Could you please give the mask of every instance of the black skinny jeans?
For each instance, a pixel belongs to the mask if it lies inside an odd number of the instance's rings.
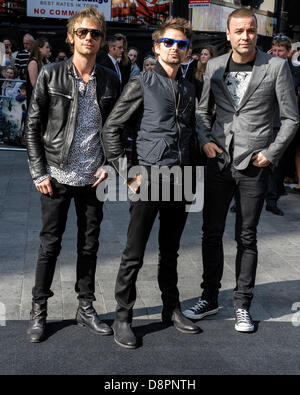
[[[202,298],[216,304],[223,274],[224,258],[222,238],[225,226],[226,218],[231,200],[235,193],[236,199],[236,214],[235,237],[237,244],[236,267],[236,286],[234,290],[234,308],[249,308],[253,297],[257,263],[257,227],[262,209],[270,171],[268,167],[263,168],[255,167],[251,162],[247,168],[241,171],[235,169],[230,165],[220,172],[216,158],[208,160],[205,177],[203,219],[203,242],[202,246],[203,262],[203,281],[201,285],[203,289]]]
[[[91,186],[78,187],[70,186],[58,183],[55,179],[52,179],[53,197],[46,195],[41,195],[42,229],[40,233],[40,245],[37,263],[36,272],[35,285],[32,291],[33,297],[33,301],[37,303],[43,303],[54,294],[50,289],[53,279],[57,258],[61,249],[61,241],[66,225],[67,217],[71,199],[74,198],[76,210],[78,231],[77,238],[77,266],[76,270],[77,278],[75,290],[78,294],[78,299],[94,300],[96,263],[99,244],[98,237],[99,239],[100,226],[103,216],[103,203],[98,200],[96,196],[96,188],[91,188]]]
[[[177,270],[177,259],[181,236],[187,219],[186,202],[180,201],[139,201],[130,203],[130,221],[128,229],[126,247],[123,253],[115,287],[115,295],[117,303],[116,314],[116,318],[121,321],[132,322],[133,307],[136,300],[136,282],[139,271],[143,264],[144,253],[150,234],[153,224],[158,213],[160,222],[158,239],[159,245],[158,276],[158,282],[161,293],[164,309],[170,312],[179,306],[179,292],[177,286],[178,279]]]

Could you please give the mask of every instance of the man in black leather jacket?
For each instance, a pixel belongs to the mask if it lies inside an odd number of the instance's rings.
[[[139,270],[142,266],[145,249],[156,215],[160,214],[158,283],[162,294],[163,307],[162,318],[163,322],[169,325],[173,325],[179,330],[186,333],[199,333],[199,328],[181,314],[177,282],[177,258],[181,235],[187,218],[186,201],[182,199],[177,201],[175,197],[175,190],[184,186],[174,180],[169,183],[170,190],[170,200],[164,199],[161,186],[165,183],[163,171],[161,182],[153,176],[152,170],[171,169],[176,167],[180,170],[191,164],[190,144],[193,134],[195,96],[193,87],[188,80],[181,79],[176,81],[176,75],[179,67],[187,52],[192,33],[188,21],[181,18],[170,18],[152,35],[158,60],[155,69],[144,73],[138,77],[129,81],[103,128],[103,138],[105,150],[108,159],[116,169],[120,170],[118,160],[124,156],[121,135],[129,122],[138,130],[136,142],[137,162],[151,177],[146,190],[158,192],[159,198],[144,200],[131,201],[130,212],[131,218],[128,230],[127,241],[116,282],[115,295],[117,301],[116,318],[113,325],[114,337],[117,344],[127,348],[136,348],[138,344],[131,327],[133,308],[136,297],[136,280]],[[143,173],[141,190],[144,185]]]
[[[27,333],[30,342],[40,342],[45,336],[47,309],[47,299],[54,295],[50,289],[54,274],[56,261],[61,248],[61,240],[64,232],[71,199],[74,198],[78,222],[77,261],[77,278],[75,290],[78,294],[79,304],[76,316],[78,324],[86,326],[95,333],[105,335],[112,334],[111,327],[100,321],[92,304],[94,300],[96,263],[103,202],[99,201],[96,196],[96,186],[108,175],[103,166],[106,160],[104,154],[100,137],[102,126],[114,105],[119,93],[119,81],[111,71],[95,65],[96,55],[105,39],[105,17],[93,7],[88,7],[69,19],[67,40],[73,52],[73,57],[67,61],[51,64],[43,67],[39,75],[33,93],[28,113],[28,118],[25,132],[30,172],[37,189],[41,194],[42,228],[40,235],[40,246],[37,264],[30,324]]]

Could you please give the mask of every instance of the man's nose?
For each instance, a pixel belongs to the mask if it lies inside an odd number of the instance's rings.
[[[248,39],[249,35],[250,34],[246,31],[245,30],[242,34],[242,38],[244,39]]]

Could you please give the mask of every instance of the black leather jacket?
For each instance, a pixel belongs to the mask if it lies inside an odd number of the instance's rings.
[[[190,145],[194,132],[195,112],[195,93],[193,85],[187,80],[180,78],[177,82],[170,79],[161,65],[157,63],[154,70],[143,73],[136,78],[131,79],[124,89],[117,103],[105,124],[102,132],[105,151],[108,160],[118,169],[118,159],[124,155],[124,149],[120,135],[128,123],[134,124],[137,131],[136,147],[138,164],[146,166],[171,166],[176,165],[183,166],[192,165]]]
[[[63,168],[67,162],[69,150],[73,139],[76,123],[78,99],[78,92],[76,87],[76,83],[72,68],[72,57],[65,62],[53,63],[43,67],[38,77],[32,96],[29,108],[25,131],[25,135],[29,164],[30,173],[33,179],[43,176],[47,173],[46,164],[58,167]],[[118,97],[119,93],[119,81],[115,74],[106,68],[96,65],[97,97],[98,102],[104,124]]]

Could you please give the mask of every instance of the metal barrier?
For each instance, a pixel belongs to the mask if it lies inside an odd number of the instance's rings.
[[[1,89],[0,102],[0,142],[20,146],[24,146],[24,131],[25,121],[27,113],[26,92],[25,88],[20,90],[20,88],[25,81],[18,79],[8,79],[0,78]],[[12,82],[15,84],[6,87],[6,82]]]

